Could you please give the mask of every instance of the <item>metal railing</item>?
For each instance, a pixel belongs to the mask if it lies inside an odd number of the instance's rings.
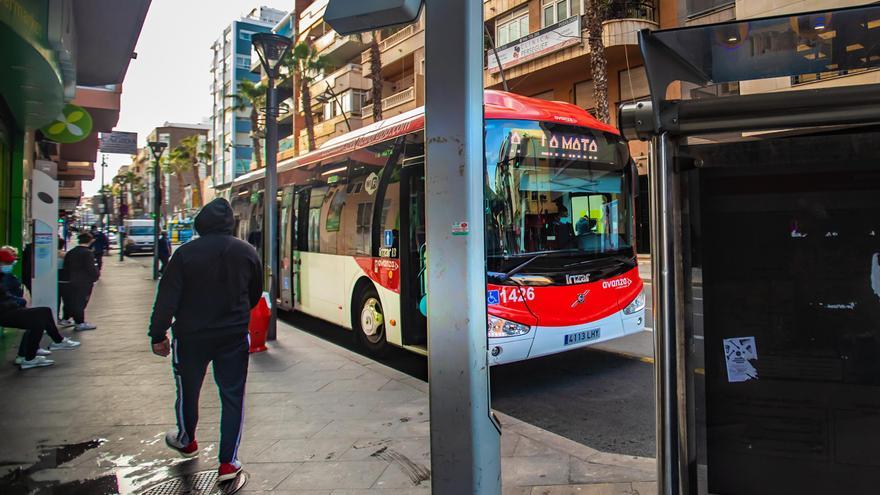
[[[421,21],[419,20],[402,28],[398,31],[383,39],[379,43],[380,52],[385,52],[390,48],[400,43],[413,36],[422,29]],[[368,49],[361,54],[361,64],[369,63],[370,53]]]
[[[651,1],[641,0],[612,0],[606,5],[605,18],[607,20],[625,19],[630,18],[647,20],[652,22],[656,22],[657,16],[655,4]]]
[[[288,150],[294,148],[295,143],[296,139],[292,135],[279,140],[278,145],[278,152],[280,153]]]
[[[407,89],[389,96],[390,97],[383,98],[381,103],[383,111],[406,103],[415,100],[415,87],[409,87]],[[373,104],[368,104],[363,107],[362,114],[366,116],[372,116]]]

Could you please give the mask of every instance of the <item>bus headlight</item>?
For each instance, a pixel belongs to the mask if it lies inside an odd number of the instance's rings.
[[[638,296],[628,305],[623,309],[623,313],[627,315],[631,315],[643,310],[645,307],[646,297],[644,292],[640,292]]]
[[[492,338],[520,336],[527,334],[530,330],[530,326],[510,321],[491,315],[487,315],[488,319],[488,337]]]

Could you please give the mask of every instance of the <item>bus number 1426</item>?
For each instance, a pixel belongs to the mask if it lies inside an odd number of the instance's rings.
[[[535,299],[535,292],[533,287],[523,288],[525,287],[512,287],[500,289],[499,293],[500,299],[502,303],[532,301]]]

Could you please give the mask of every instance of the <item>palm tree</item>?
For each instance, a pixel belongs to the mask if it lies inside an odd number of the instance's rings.
[[[370,51],[370,65],[369,78],[371,82],[371,99],[373,103],[372,110],[373,121],[376,122],[382,120],[382,108],[383,82],[381,71],[382,71],[381,54],[378,41],[379,31],[373,31],[369,49]]]
[[[590,51],[590,67],[593,78],[593,88],[595,103],[595,117],[602,122],[610,123],[610,119],[608,95],[607,61],[604,44],[602,39],[603,23],[607,15],[608,7],[607,0],[586,0],[585,16],[587,25],[588,39],[588,44]]]
[[[193,207],[202,206],[202,198],[199,171],[199,165],[210,158],[210,153],[201,149],[199,141],[200,134],[193,134],[181,140],[179,145],[168,153],[166,162],[178,175],[179,185],[183,186],[183,173],[187,172],[191,172],[193,176],[192,186],[193,188]],[[211,149],[208,141],[203,149],[207,150]]]
[[[128,171],[114,177],[112,181],[113,185],[111,189],[114,195],[120,193],[124,195],[131,194],[138,194],[143,192],[143,178],[132,171]]]
[[[249,80],[243,80],[238,83],[238,90],[236,94],[229,96],[235,100],[233,111],[241,111],[250,109],[251,135],[254,157],[257,169],[262,168],[262,147],[261,142],[262,136],[259,123],[259,110],[265,107],[267,87],[260,83],[255,83]]]
[[[329,67],[329,63],[324,56],[318,54],[317,50],[306,42],[299,42],[289,53],[283,63],[290,71],[298,76],[300,88],[301,108],[304,114],[304,123],[306,128],[308,141],[308,151],[315,150],[314,118],[311,109],[311,100],[310,85]]]
[[[185,182],[183,178],[185,173],[189,172],[191,168],[191,163],[179,153],[175,153],[176,147],[172,152],[165,156],[162,163],[162,173],[171,176],[175,176],[177,185],[179,201],[182,203],[185,196]],[[172,209],[176,205],[171,205]]]

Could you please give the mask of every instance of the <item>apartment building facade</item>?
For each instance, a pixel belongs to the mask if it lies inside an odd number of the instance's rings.
[[[211,47],[212,53],[211,71],[212,75],[211,93],[213,98],[210,139],[212,143],[212,179],[215,188],[224,188],[236,178],[249,170],[254,151],[250,135],[253,130],[250,118],[250,109],[236,110],[239,83],[244,80],[259,81],[259,76],[251,72],[252,60],[251,35],[261,32],[268,32],[285,17],[286,12],[266,7],[257,7],[246,15],[230,23]]]
[[[161,218],[167,220],[174,216],[187,217],[200,207],[203,200],[200,196],[203,189],[203,180],[211,174],[210,164],[200,163],[181,174],[167,173],[163,164],[161,179],[162,196],[161,209]],[[147,142],[156,141],[168,144],[162,160],[167,159],[170,153],[179,146],[184,139],[194,135],[198,135],[199,150],[207,152],[208,138],[211,129],[209,125],[165,122],[163,126],[152,129],[147,138]],[[153,210],[154,192],[154,161],[149,148],[140,148],[130,169],[142,178],[143,193],[132,201],[133,215],[140,213],[144,216]]]

